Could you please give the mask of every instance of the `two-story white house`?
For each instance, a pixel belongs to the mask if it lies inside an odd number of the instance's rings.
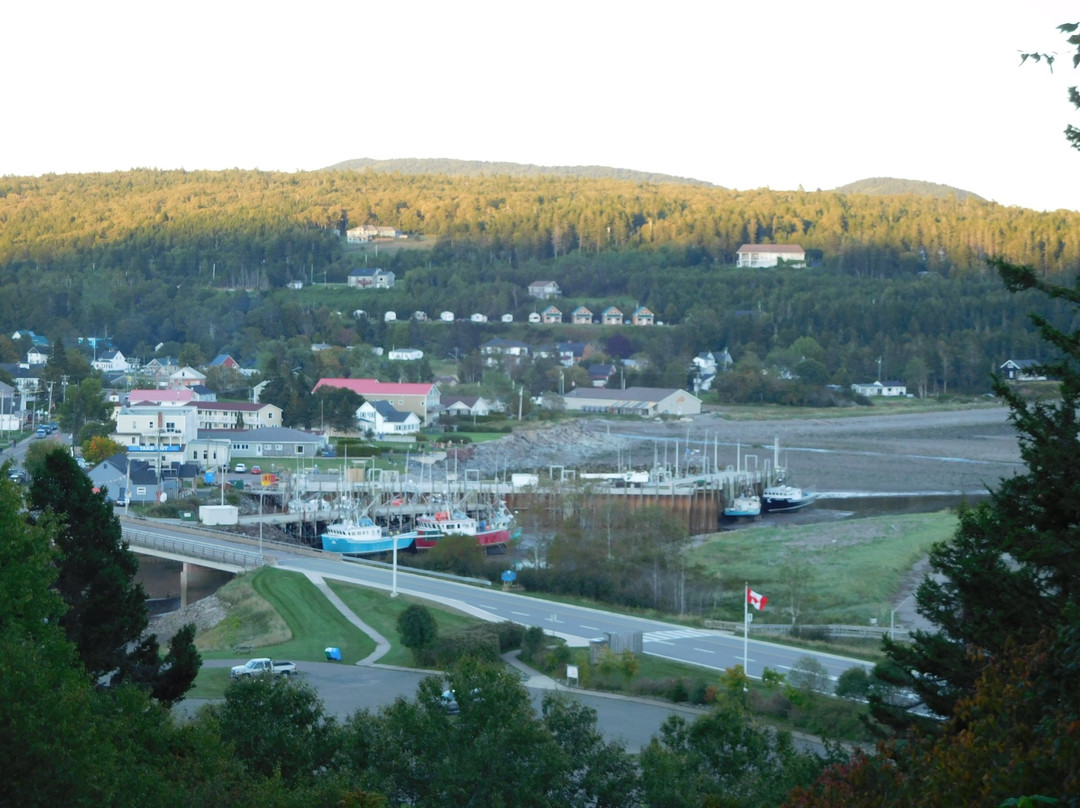
[[[395,284],[395,273],[378,268],[362,268],[353,270],[347,276],[347,285],[354,288],[387,289],[392,288]]]
[[[92,361],[92,367],[105,373],[120,372],[126,372],[131,369],[131,365],[122,352],[116,349],[110,349],[105,351]]]

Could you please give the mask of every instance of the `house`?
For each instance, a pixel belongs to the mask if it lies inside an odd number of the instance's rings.
[[[562,323],[562,312],[553,305],[548,307],[541,312],[541,319],[544,324],[558,324]]]
[[[623,325],[624,321],[624,315],[616,306],[610,306],[601,312],[601,321],[603,325]]]
[[[106,490],[108,499],[115,502],[153,502],[157,500],[161,487],[157,473],[148,461],[130,457],[121,453],[107,458],[86,472],[95,490]]]
[[[49,355],[48,347],[34,346],[27,351],[27,363],[32,366],[40,366],[48,363]]]
[[[429,425],[438,411],[440,394],[437,386],[433,383],[390,383],[371,378],[322,378],[314,387],[313,392],[325,386],[352,390],[368,401],[388,401],[399,411],[415,413],[425,427]]]
[[[710,391],[718,373],[726,372],[733,365],[733,360],[726,347],[720,352],[703,352],[692,359],[694,386],[694,392]]]
[[[559,286],[555,281],[547,280],[541,280],[530,283],[528,287],[528,295],[540,299],[547,299],[557,297],[561,295],[561,291]]]
[[[588,367],[588,373],[593,387],[598,388],[605,388],[610,380],[615,374],[617,370],[616,366],[609,364],[593,364]]]
[[[414,412],[406,412],[397,410],[387,401],[365,401],[357,411],[357,417],[362,429],[369,430],[377,437],[414,435],[421,429],[421,421]]]
[[[555,354],[562,365],[567,367],[579,363],[590,356],[593,352],[593,347],[583,342],[572,341],[557,343],[555,347]]]
[[[346,230],[346,237],[347,243],[366,243],[378,239],[395,239],[403,237],[402,232],[394,227],[374,225],[362,225]]]
[[[571,311],[571,320],[572,324],[581,325],[591,325],[593,321],[593,312],[584,306],[580,306]]]
[[[655,317],[653,312],[645,306],[640,306],[631,314],[631,323],[635,326],[651,326],[655,324]]]
[[[17,330],[12,334],[11,339],[15,341],[23,340],[25,344],[44,348],[49,346],[48,340],[44,337],[35,333],[33,330]]]
[[[478,396],[444,395],[440,397],[440,406],[445,414],[459,417],[486,416],[490,414],[492,410],[491,405],[483,398]]]
[[[15,387],[23,397],[31,396],[41,388],[40,366],[31,367],[28,363],[2,363],[0,367],[12,377]]]
[[[493,367],[502,363],[506,358],[510,358],[512,365],[520,364],[523,359],[529,356],[530,350],[529,346],[521,341],[500,338],[496,338],[483,343],[480,347],[480,352],[484,359],[484,364],[489,367]]]
[[[907,395],[906,386],[902,382],[896,381],[876,381],[872,383],[855,383],[851,385],[851,388],[856,394],[868,397],[902,397]]]
[[[736,253],[736,267],[762,268],[775,267],[781,264],[792,266],[805,266],[806,258],[805,251],[797,245],[763,245],[743,244]]]
[[[188,387],[199,385],[204,385],[207,379],[206,375],[189,366],[185,366],[176,371],[168,376],[168,384],[169,388]]]
[[[187,389],[192,393],[192,401],[217,402],[217,393],[208,387],[201,385],[195,385]]]
[[[423,350],[412,348],[406,348],[402,349],[393,349],[386,354],[389,361],[416,361],[422,359],[424,355]]]
[[[172,357],[163,357],[150,360],[142,369],[143,373],[153,379],[156,385],[163,386],[170,375],[180,369],[178,361]]]
[[[347,278],[347,286],[356,288],[390,289],[395,285],[395,274],[391,271],[385,271],[380,268],[363,268],[351,270]]]
[[[207,366],[208,368],[215,367],[238,370],[240,366],[238,362],[229,355],[225,354],[220,354],[213,359]]]
[[[103,351],[91,364],[93,368],[107,373],[118,372],[125,372],[129,370],[131,366],[129,362],[119,350],[112,349]]]
[[[999,373],[1008,381],[1047,381],[1047,376],[1039,371],[1039,364],[1038,360],[1028,359],[1015,360],[1011,359],[1000,366]]]
[[[564,395],[565,410],[591,413],[639,415],[643,417],[653,417],[662,415],[679,416],[695,415],[701,413],[701,400],[689,392],[678,389],[635,387],[619,390],[578,387]]]

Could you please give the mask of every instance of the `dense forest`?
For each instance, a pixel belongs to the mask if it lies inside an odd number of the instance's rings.
[[[727,347],[736,361],[786,375],[803,359],[814,359],[817,379],[837,383],[872,379],[877,371],[925,391],[985,391],[988,374],[1008,358],[1047,358],[1025,315],[1034,307],[1066,328],[1068,315],[1053,302],[1008,295],[985,261],[990,255],[1033,266],[1042,277],[1071,277],[1080,264],[1080,212],[1040,213],[965,197],[873,193],[734,191],[701,185],[596,177],[378,173],[344,169],[292,174],[251,171],[135,171],[106,174],[0,178],[0,334],[26,328],[69,343],[79,336],[109,336],[126,355],[149,360],[156,350],[207,358],[228,351],[246,364],[312,360],[310,345],[424,348],[432,357],[464,357],[495,335],[537,343],[588,338],[613,360],[641,353],[653,375],[638,382],[678,382],[693,354]],[[563,291],[560,308],[648,305],[665,328],[531,327],[521,321],[542,306],[525,289],[535,279],[556,279]],[[807,251],[809,267],[753,270],[734,267],[735,252],[744,243],[798,243]],[[389,291],[356,291],[343,286],[349,271],[367,265],[394,271],[398,283]],[[342,232],[361,223],[394,226],[409,237],[389,244],[346,245]],[[413,311],[515,316],[515,324],[406,323]],[[320,360],[359,373],[363,360],[328,351]],[[17,348],[1,337],[0,358],[12,362]],[[383,324],[385,311],[395,311],[402,322]],[[304,281],[303,290],[286,288],[290,281]]]

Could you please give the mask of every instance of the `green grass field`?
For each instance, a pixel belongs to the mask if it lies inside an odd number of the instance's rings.
[[[795,600],[801,611],[799,618],[801,623],[846,623],[866,625],[875,617],[880,625],[887,624],[892,604],[916,563],[924,557],[934,543],[950,538],[958,522],[955,513],[948,511],[940,513],[897,515],[801,526],[740,529],[716,534],[690,552],[690,561],[719,580],[732,595],[728,619],[742,619],[741,585],[748,580],[754,589],[770,597],[769,607],[758,619],[767,622],[791,622],[789,606]]]

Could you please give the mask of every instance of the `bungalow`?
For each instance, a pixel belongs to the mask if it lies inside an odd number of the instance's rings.
[[[896,381],[876,381],[872,383],[855,383],[851,385],[851,389],[857,394],[869,397],[903,397],[907,395],[906,386],[902,382]]]
[[[559,286],[555,281],[547,280],[541,280],[530,283],[528,287],[528,295],[541,299],[546,299],[561,296],[561,290]]]
[[[357,417],[362,429],[369,430],[377,437],[414,435],[420,431],[421,421],[414,412],[405,412],[397,410],[387,401],[366,401],[358,408]]]
[[[558,324],[562,323],[562,312],[553,305],[548,307],[541,312],[541,319],[544,324]]]
[[[655,324],[655,317],[653,312],[644,306],[639,306],[632,314],[631,321],[634,326],[651,326]]]
[[[601,317],[601,321],[603,325],[623,325],[624,319],[623,313],[617,307],[611,306],[603,310]]]
[[[1039,364],[1038,360],[1028,359],[1015,360],[1011,359],[1000,366],[999,374],[1009,381],[1047,381],[1047,376],[1039,371]]]
[[[744,244],[738,250],[736,256],[736,267],[764,268],[775,267],[781,264],[792,266],[805,266],[806,258],[804,249],[797,245],[762,245]]]
[[[492,408],[484,398],[477,396],[445,395],[440,397],[440,405],[445,414],[458,417],[485,416],[491,414]]]
[[[395,274],[391,271],[385,271],[380,268],[363,268],[352,270],[347,277],[347,286],[355,288],[363,288],[386,289],[392,288],[395,284]]]
[[[571,320],[574,325],[590,325],[593,321],[593,312],[584,306],[579,306],[571,312]]]

